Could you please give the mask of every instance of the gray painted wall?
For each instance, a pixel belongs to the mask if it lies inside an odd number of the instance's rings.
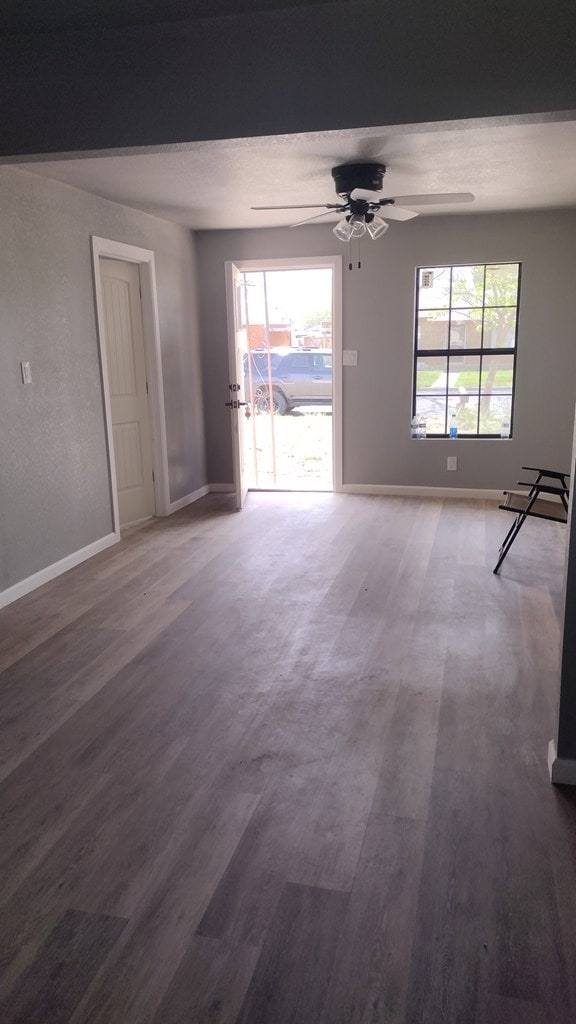
[[[576,347],[573,291],[576,278],[576,211],[561,211],[552,213],[426,217],[404,223],[393,223],[383,239],[362,244],[362,271],[347,270],[347,249],[335,241],[329,225],[256,231],[200,232],[197,236],[199,262],[208,470],[210,482],[225,483],[232,479],[229,420],[224,405],[228,380],[225,308],[224,261],[341,254],[345,257],[343,276],[343,346],[359,350],[358,367],[343,369],[343,483],[503,489],[516,482],[521,464],[544,464],[569,469],[576,390]],[[425,444],[410,441],[415,267],[421,265],[519,260],[524,264],[520,313],[514,436],[512,440],[427,440]],[[458,455],[458,472],[446,472],[446,454]]]
[[[350,0],[290,9],[289,0],[282,9],[143,26],[4,37],[0,42],[0,150],[5,155],[187,142],[198,139],[230,138],[320,130],[576,109],[576,10],[570,0],[548,0],[547,4],[505,0],[464,3],[460,0]]]
[[[111,532],[112,524],[94,300],[90,238],[93,234],[154,250],[156,262],[169,461],[170,495],[172,502],[206,484],[200,356],[195,287],[196,259],[193,235],[187,230],[65,186],[13,169],[0,170],[0,446],[0,589],[5,589]],[[21,384],[20,361],[31,361],[33,384]]]

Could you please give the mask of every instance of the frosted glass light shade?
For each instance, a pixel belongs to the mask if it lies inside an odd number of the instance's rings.
[[[361,238],[366,232],[367,226],[363,216],[359,215],[352,215],[350,219],[350,225],[352,229],[351,238]]]
[[[334,235],[340,240],[345,242],[350,240],[352,232],[351,226],[347,220],[343,218],[333,229]]]
[[[342,220],[332,229],[335,236],[342,241],[348,241],[353,238],[358,238],[363,236],[366,231],[366,225],[363,218],[357,215],[353,215]]]
[[[366,224],[366,228],[372,239],[376,239],[385,233],[389,226],[389,224],[381,218],[377,216],[374,216],[373,220]]]

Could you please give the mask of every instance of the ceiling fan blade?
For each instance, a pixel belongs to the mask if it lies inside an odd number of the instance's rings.
[[[298,227],[310,222],[327,216],[334,213],[334,210],[325,210],[324,212],[297,222],[289,226],[292,228]]]
[[[427,194],[392,197],[395,205],[407,206],[424,205],[446,205],[451,204],[466,203],[474,201],[475,197],[473,193],[448,193],[444,194]],[[381,205],[385,205],[385,201],[380,200]]]
[[[378,215],[387,220],[406,221],[418,216],[418,212],[391,205],[379,207]]]
[[[261,206],[251,207],[250,210],[263,211],[281,210],[300,209],[317,209],[321,208],[328,209],[334,209],[338,210],[342,208],[342,204],[297,204],[299,205],[275,206]]]

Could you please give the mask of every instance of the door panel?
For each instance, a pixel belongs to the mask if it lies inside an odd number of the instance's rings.
[[[117,482],[119,491],[123,491],[132,488],[141,487],[143,483],[143,471],[141,453],[141,445],[140,426],[138,422],[131,423],[120,423],[113,426],[113,438],[115,457]]]
[[[111,412],[120,526],[155,514],[152,455],[138,265],[115,260],[101,259],[100,262]]]

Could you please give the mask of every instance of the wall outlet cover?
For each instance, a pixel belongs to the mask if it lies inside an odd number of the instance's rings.
[[[447,471],[457,471],[457,456],[447,456]]]
[[[358,362],[358,350],[343,350],[343,365],[348,366],[357,366]]]

